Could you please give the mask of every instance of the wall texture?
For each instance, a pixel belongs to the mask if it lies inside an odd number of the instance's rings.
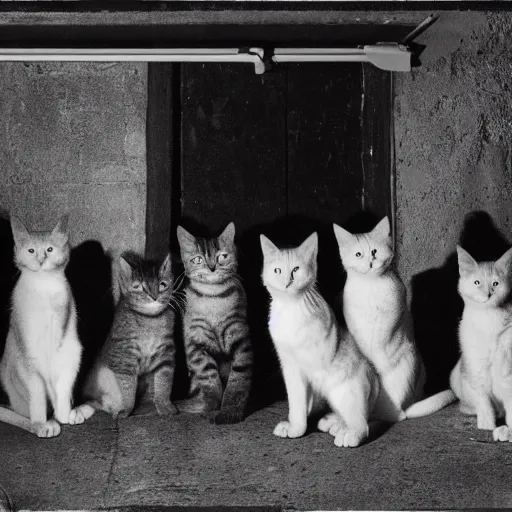
[[[105,250],[117,251],[129,248],[140,251],[144,249],[146,157],[145,134],[147,67],[143,64],[97,63],[0,63],[0,81],[2,88],[0,95],[0,210],[3,214],[12,213],[20,217],[29,229],[42,230],[51,228],[61,214],[69,212],[72,245],[77,245],[86,240],[98,240]]]
[[[479,251],[483,243],[488,243],[489,235],[484,229],[492,224],[511,241],[512,217],[511,201],[512,195],[511,157],[512,135],[512,40],[509,36],[512,26],[512,13],[441,13],[439,20],[417,40],[427,46],[421,57],[422,65],[411,73],[395,74],[396,103],[395,121],[397,183],[397,221],[399,270],[409,284],[413,276],[428,269],[441,266],[453,252],[464,228],[468,228],[467,217],[469,213],[479,211],[487,213],[490,217],[481,214],[477,229],[469,234],[474,239],[462,241]]]

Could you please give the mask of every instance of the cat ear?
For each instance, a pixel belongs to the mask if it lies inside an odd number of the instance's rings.
[[[340,251],[344,250],[348,246],[352,244],[355,238],[355,236],[351,233],[340,226],[336,224],[333,224],[334,231],[335,235]]]
[[[121,256],[118,261],[118,266],[119,270],[118,275],[121,282],[121,283],[125,283],[131,280],[132,274],[132,268],[130,264]]]
[[[51,238],[61,244],[67,243],[69,238],[67,230],[68,226],[69,217],[68,213],[60,218],[58,222],[52,231]]]
[[[318,236],[317,232],[314,232],[298,247],[298,251],[306,261],[314,260],[316,261],[317,254],[318,250]]]
[[[172,274],[171,261],[171,255],[172,254],[168,253],[165,259],[160,267],[159,274],[161,278],[165,277],[169,279]]]
[[[380,239],[385,239],[391,236],[391,228],[389,220],[387,216],[381,220],[374,228],[371,233],[371,234]]]
[[[196,240],[194,236],[181,226],[177,226],[177,236],[179,244],[181,249],[195,249]]]
[[[30,238],[30,234],[22,222],[15,216],[11,216],[10,220],[13,237],[16,246],[21,246],[28,239]]]
[[[464,276],[472,272],[478,265],[475,259],[465,250],[461,247],[457,245],[457,250],[459,269],[459,275]]]
[[[511,246],[495,263],[495,267],[506,275],[510,274],[512,259],[512,248]]]
[[[225,245],[234,245],[235,231],[235,226],[233,222],[230,222],[218,238],[219,240],[223,241]]]
[[[265,235],[261,234],[260,236],[260,240],[262,251],[264,258],[269,258],[274,256],[280,252],[280,251],[277,246],[270,241]]]

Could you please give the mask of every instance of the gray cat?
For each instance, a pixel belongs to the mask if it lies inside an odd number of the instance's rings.
[[[164,415],[176,414],[177,410],[170,398],[175,371],[174,312],[169,306],[173,298],[173,278],[169,254],[160,266],[131,253],[124,253],[119,261],[119,276],[120,298],[116,308],[113,324],[106,342],[98,359],[87,378],[84,390],[84,396],[88,401],[79,407],[84,419],[88,419],[98,408],[114,416],[127,417],[134,409],[137,392],[152,377],[153,401],[159,414]]]

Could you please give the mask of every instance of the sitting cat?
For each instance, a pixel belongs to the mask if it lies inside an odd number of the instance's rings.
[[[51,233],[30,233],[16,216],[10,219],[15,246],[15,264],[21,273],[13,291],[11,316],[4,354],[0,366],[0,380],[9,399],[10,409],[0,407],[0,421],[15,425],[42,437],[53,437],[60,433],[61,428],[58,422],[65,424],[75,424],[81,421],[80,416],[71,406],[73,389],[80,365],[82,349],[77,332],[77,320],[75,302],[65,274],[65,269],[70,257],[70,250],[67,231],[67,219],[66,215],[57,224]],[[47,419],[47,399],[51,402],[55,419]]]
[[[326,399],[334,413],[328,414],[318,422],[318,429],[332,433],[336,446],[355,447],[362,443],[369,435],[368,419],[379,394],[379,380],[374,368],[361,353],[351,335],[337,324],[334,313],[316,289],[318,235],[314,232],[297,248],[280,250],[264,235],[259,236],[264,257],[262,280],[270,295],[269,330],[280,361],[289,403],[288,421],[282,421],[275,427],[274,434],[280,437],[297,438],[306,432],[308,415]]]
[[[169,307],[173,297],[173,279],[169,254],[161,265],[146,260],[132,253],[124,253],[119,259],[118,277],[120,296],[115,312],[112,326],[102,351],[87,377],[83,392],[84,398],[88,401],[77,408],[84,419],[88,419],[97,410],[102,410],[116,417],[126,417],[133,411],[138,392],[147,384],[152,388],[153,401],[159,415],[170,415],[178,412],[171,400],[171,394],[175,368],[174,311]]]
[[[494,440],[512,441],[512,306],[509,301],[512,254],[512,247],[495,262],[476,262],[467,251],[457,246],[460,277],[458,289],[464,303],[464,311],[459,327],[459,338],[461,355],[450,376],[450,387],[460,401],[460,408],[463,413],[477,416],[477,425],[478,429],[493,430]],[[496,417],[505,417],[506,424],[496,428]]]
[[[179,225],[177,232],[185,273],[188,278],[186,289],[186,307],[183,319],[184,343],[188,369],[191,379],[190,398],[178,406],[182,411],[207,413],[215,424],[234,423],[244,420],[251,386],[253,354],[247,321],[246,296],[237,274],[237,254],[235,244],[235,225],[230,223],[219,237],[207,239],[196,238]]]
[[[455,399],[452,393],[446,392],[422,401],[426,375],[423,363],[414,341],[412,319],[407,305],[405,285],[392,267],[393,251],[389,220],[386,216],[371,232],[354,235],[334,223],[334,231],[338,243],[341,260],[348,275],[343,293],[343,312],[347,326],[363,354],[371,361],[379,374],[381,385],[381,392],[387,396],[386,403],[382,402],[383,409],[373,414],[392,422],[397,422],[405,419],[428,415],[447,405]]]

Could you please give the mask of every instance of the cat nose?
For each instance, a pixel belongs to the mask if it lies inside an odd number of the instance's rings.
[[[492,294],[492,292],[488,292],[488,298],[491,298]]]
[[[46,254],[42,254],[44,255],[37,255],[37,260],[40,264],[43,263],[46,258]]]

